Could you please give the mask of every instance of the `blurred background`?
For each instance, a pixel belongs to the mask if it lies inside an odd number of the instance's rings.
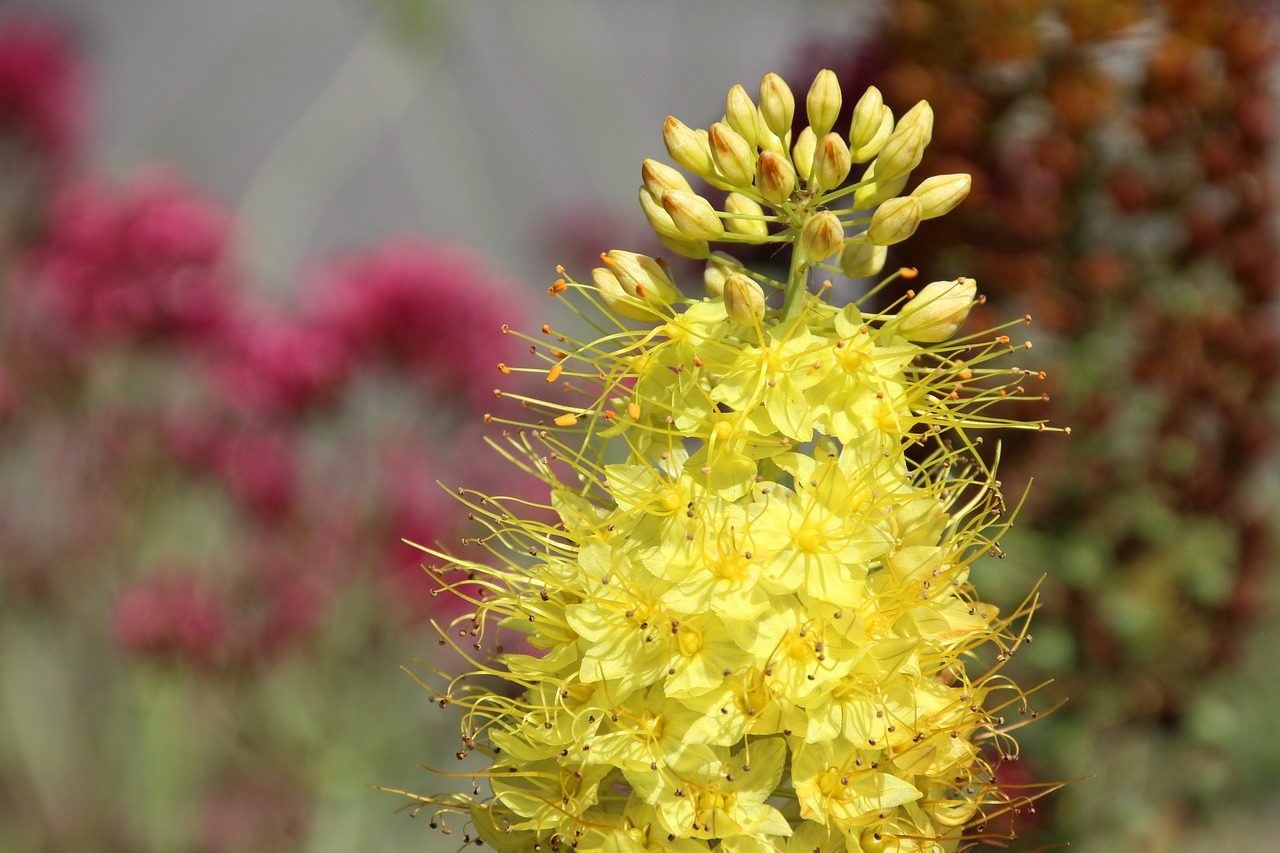
[[[1166,0],[939,0],[601,3],[434,0],[173,0],[163,3],[47,0],[0,4],[0,849],[20,851],[456,850],[460,843],[394,811],[402,802],[367,785],[427,791],[449,788],[415,766],[452,763],[456,726],[400,668],[417,658],[449,668],[428,621],[456,616],[457,606],[433,597],[405,538],[457,548],[464,518],[440,484],[509,493],[524,488],[482,444],[506,324],[535,327],[555,316],[543,294],[557,262],[583,274],[605,248],[657,249],[634,203],[641,159],[662,156],[660,126],[668,112],[697,127],[719,118],[726,90],[777,69],[802,93],[819,67],[838,71],[849,102],[874,83],[898,113],[928,97],[938,117],[921,175],[969,170],[974,193],[955,214],[927,223],[891,262],[919,267],[926,279],[977,276],[992,320],[1029,313],[1053,419],[1074,435],[1005,439],[1001,478],[1009,495],[1036,481],[999,562],[988,560],[975,579],[983,594],[1012,606],[1040,579],[1043,607],[1016,662],[1042,709],[1067,703],[1020,732],[1024,753],[1004,785],[1086,777],[1015,817],[1016,851],[1067,841],[1081,851],[1264,850],[1280,828],[1280,670],[1275,595],[1280,249],[1275,233],[1276,11],[1269,2]]]

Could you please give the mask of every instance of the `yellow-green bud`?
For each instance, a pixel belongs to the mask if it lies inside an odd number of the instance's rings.
[[[663,193],[668,190],[676,190],[692,192],[692,187],[679,171],[661,162],[651,159],[644,159],[642,166],[642,179],[645,187],[652,195],[655,201],[660,202]]]
[[[670,304],[681,299],[681,293],[656,260],[647,256],[622,250],[611,250],[605,257],[606,263],[626,294],[651,303]]]
[[[840,186],[848,176],[852,163],[849,149],[843,138],[837,133],[829,132],[822,139],[815,153],[812,174],[812,178],[823,190],[831,190]]]
[[[725,222],[727,230],[750,237],[761,238],[768,237],[768,224],[758,217],[764,217],[764,212],[761,206],[751,198],[739,193],[730,193],[725,199],[725,212],[732,215]]]
[[[881,92],[874,86],[869,86],[857,103],[854,109],[849,132],[850,149],[858,153],[870,146],[877,136],[881,134],[886,117],[886,109]],[[887,113],[890,133],[892,129],[892,111]],[[870,159],[878,150],[870,153],[865,159]],[[889,137],[886,132],[883,139]]]
[[[909,178],[909,174],[905,174],[891,181],[875,181],[874,169],[870,166],[862,179],[874,181],[861,187],[854,193],[854,208],[868,209],[898,195],[905,186]]]
[[[600,267],[592,270],[592,280],[607,308],[613,313],[622,317],[643,322],[651,322],[659,318],[658,314],[637,301],[637,297],[627,293],[616,276],[608,269]]]
[[[971,175],[961,173],[932,176],[921,182],[911,194],[920,198],[923,204],[923,219],[931,219],[948,213],[968,196],[971,186]]]
[[[663,128],[663,136],[668,152],[674,161],[687,170],[702,177],[712,176],[714,172],[706,131],[695,131],[673,117],[668,115]]]
[[[657,200],[652,192],[647,187],[642,186],[639,191],[639,199],[644,215],[653,229],[659,234],[676,238],[680,238],[684,236],[675,225],[671,217]]]
[[[923,206],[921,200],[912,196],[892,198],[880,205],[874,213],[866,235],[867,241],[878,245],[887,246],[906,240],[916,231],[921,220]]]
[[[792,158],[797,174],[805,180],[809,180],[812,170],[817,141],[813,128],[807,125],[798,136],[792,150]]]
[[[919,124],[901,125],[888,140],[872,165],[874,178],[880,182],[886,182],[909,174],[921,161],[924,152],[926,129]]]
[[[852,147],[851,154],[854,162],[861,163],[870,160],[879,154],[892,134],[894,127],[893,113],[889,107],[883,106],[881,112],[881,118],[879,127],[865,143]]]
[[[727,275],[723,285],[723,296],[726,312],[731,319],[744,325],[756,325],[765,314],[765,298],[763,290],[759,284],[743,274],[734,272]]]
[[[846,245],[841,254],[839,262],[842,273],[851,278],[859,278],[868,277],[879,274],[885,265],[887,254],[887,247],[863,242],[851,242]]]
[[[927,100],[920,100],[906,113],[899,119],[898,128],[918,125],[924,129],[924,143],[925,147],[931,142],[934,116],[931,106]]]
[[[968,278],[960,278],[954,281],[939,281],[930,283],[905,304],[893,321],[886,325],[888,329],[911,341],[926,343],[941,342],[953,336],[968,316],[976,296],[976,281]]]
[[[682,256],[697,260],[704,259],[710,255],[710,248],[707,241],[683,237],[677,238],[658,233],[658,238],[663,245]]]
[[[842,103],[842,96],[838,79],[834,72],[828,69],[823,69],[816,76],[807,94],[806,103],[807,116],[809,125],[813,127],[815,135],[822,136],[831,131],[838,117]]]
[[[724,122],[717,122],[711,125],[709,133],[709,141],[712,160],[719,171],[731,186],[740,187],[750,186],[754,177],[755,165],[755,155],[754,146]]]
[[[699,240],[715,240],[724,236],[724,228],[714,208],[706,199],[694,193],[674,190],[669,190],[663,194],[662,205],[671,217],[676,227],[684,237]]]
[[[799,244],[802,252],[810,261],[823,261],[839,250],[843,244],[844,236],[843,227],[838,217],[832,211],[821,211],[810,218],[802,228],[799,238]]]
[[[730,127],[747,141],[754,149],[759,143],[758,128],[758,112],[755,104],[741,85],[735,85],[728,93],[726,105],[726,121]]]
[[[795,103],[793,94],[786,82],[777,74],[770,72],[762,78],[760,86],[760,112],[768,128],[780,139],[784,139],[791,127],[794,114]]]
[[[717,298],[723,295],[726,278],[732,272],[729,267],[712,257],[707,263],[703,275],[704,285],[709,296]]]
[[[762,151],[758,159],[755,184],[760,195],[775,207],[789,199],[796,186],[796,173],[789,159],[782,154],[771,150]]]

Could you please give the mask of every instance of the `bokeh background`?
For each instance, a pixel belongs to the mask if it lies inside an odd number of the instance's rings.
[[[431,593],[404,538],[456,545],[466,519],[440,484],[509,492],[525,489],[482,444],[504,324],[539,326],[555,308],[543,295],[555,262],[585,272],[601,249],[653,247],[633,199],[642,158],[661,155],[660,125],[668,112],[701,127],[718,118],[725,91],[777,69],[801,92],[821,66],[838,71],[848,97],[875,83],[898,112],[927,96],[938,113],[933,145],[920,173],[972,171],[975,191],[957,213],[926,224],[893,260],[932,278],[976,275],[992,318],[1029,313],[1054,420],[1075,434],[1005,441],[1002,476],[1008,494],[1036,479],[1016,527],[976,583],[1006,605],[1040,581],[1043,607],[1017,663],[1043,710],[1068,702],[1022,731],[1024,754],[1007,786],[1086,777],[1015,817],[1016,851],[1067,841],[1083,851],[1263,850],[1280,829],[1276,577],[1280,247],[1275,230],[1277,12],[1269,2],[1165,0],[884,0],[880,2],[519,2],[515,0],[44,1],[0,4],[0,849],[28,851],[455,850],[461,842],[394,811],[403,801],[366,785],[432,792],[451,786],[415,766],[451,764],[455,725],[400,668],[418,659],[449,668],[429,624],[458,610]]]

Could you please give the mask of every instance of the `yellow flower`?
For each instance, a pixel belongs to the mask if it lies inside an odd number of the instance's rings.
[[[663,237],[669,221],[700,240],[790,245],[788,280],[772,281],[720,250],[707,263],[711,294],[697,302],[681,294],[664,263],[615,249],[586,284],[566,275],[553,286],[599,333],[585,341],[547,327],[528,337],[536,362],[503,370],[541,374],[558,393],[547,399],[499,391],[522,404],[528,419],[508,421],[503,454],[547,486],[546,505],[461,492],[484,531],[473,540],[491,551],[492,561],[458,561],[431,550],[449,568],[468,571],[474,613],[440,627],[442,639],[470,656],[474,671],[444,681],[435,698],[463,710],[463,749],[490,756],[472,794],[423,797],[443,820],[463,815],[479,839],[501,850],[651,851],[958,850],[970,825],[1009,807],[1009,798],[991,783],[995,764],[1016,754],[991,695],[1018,690],[973,652],[989,644],[1001,661],[1021,641],[1024,611],[1004,617],[975,597],[969,569],[1009,524],[998,482],[979,454],[980,428],[1044,426],[1006,422],[989,412],[1002,399],[1026,399],[1023,370],[995,362],[1017,351],[999,330],[952,340],[976,296],[971,280],[929,286],[882,311],[829,303],[830,287],[810,280],[845,244],[865,245],[872,217],[842,205],[863,190],[876,197],[875,177],[841,187],[848,146],[874,157],[903,184],[927,141],[932,112],[917,105],[888,137],[892,116],[874,89],[861,99],[849,140],[823,143],[834,163],[812,171],[787,159],[794,97],[780,78],[768,76],[759,110],[740,86],[730,92],[726,121],[707,133],[668,119],[664,137],[676,162],[731,192],[726,210],[714,213],[674,170],[646,160],[641,203]],[[810,88],[811,134],[827,135],[842,97],[826,73]],[[479,652],[497,627],[525,639],[488,659]]]

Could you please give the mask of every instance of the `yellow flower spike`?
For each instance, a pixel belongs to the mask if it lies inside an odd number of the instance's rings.
[[[741,85],[735,85],[728,94],[726,102],[726,122],[737,133],[753,148],[759,146],[758,117],[757,107],[745,90]]]
[[[923,207],[922,212],[922,219],[932,219],[950,212],[967,197],[971,188],[971,177],[967,174],[949,174],[929,177],[923,181],[912,191],[912,195],[921,199]]]
[[[762,240],[768,236],[768,226],[764,219],[765,214],[761,206],[750,198],[739,193],[730,193],[725,200],[725,212],[729,214],[724,226],[731,232]]]
[[[673,190],[669,190],[663,195],[662,204],[678,230],[687,239],[712,241],[724,237],[724,226],[710,202],[697,194]]]
[[[672,116],[668,116],[663,126],[663,137],[668,153],[677,164],[696,175],[706,178],[713,177],[715,172],[706,131],[695,131]]]
[[[759,109],[767,128],[780,139],[784,139],[791,129],[795,105],[794,95],[789,87],[779,75],[770,72],[761,79]]]
[[[844,239],[843,227],[838,217],[830,211],[820,211],[809,219],[802,228],[799,240],[799,244],[806,257],[814,262],[824,261],[841,249]]]
[[[852,158],[848,147],[843,138],[837,133],[829,132],[819,142],[814,158],[812,173],[812,178],[822,190],[833,190],[839,187],[847,178],[852,166]]]
[[[428,683],[436,702],[461,713],[461,757],[475,751],[491,758],[468,792],[415,797],[438,825],[471,824],[473,838],[512,853],[541,850],[796,853],[803,851],[956,851],[978,835],[977,825],[1012,804],[991,779],[1018,751],[1000,715],[1007,693],[1029,702],[1001,668],[1022,641],[1034,598],[1009,616],[980,601],[968,580],[981,555],[995,551],[1012,522],[977,432],[999,427],[1044,428],[999,417],[1001,400],[1031,398],[1020,386],[1029,369],[998,363],[1015,351],[1002,331],[956,337],[977,295],[972,279],[933,283],[896,301],[896,315],[857,301],[839,305],[829,282],[810,282],[812,268],[837,255],[844,272],[869,277],[883,270],[887,244],[902,241],[925,215],[952,206],[964,182],[953,175],[924,181],[912,195],[897,197],[910,169],[888,179],[879,169],[928,136],[929,113],[921,106],[904,116],[895,147],[883,152],[892,118],[874,91],[863,97],[852,143],[881,156],[856,200],[878,202],[867,233],[845,241],[839,215],[825,207],[857,155],[822,127],[835,95],[816,80],[807,101],[815,141],[809,185],[799,191],[791,159],[786,85],[767,76],[760,109],[737,86],[728,96],[715,163],[709,136],[669,122],[664,134],[678,164],[725,184],[736,168],[737,141],[762,148],[749,186],[729,194],[720,216],[671,167],[645,162],[640,201],[661,241],[707,260],[704,299],[684,299],[662,262],[614,249],[583,285],[562,270],[552,289],[595,332],[583,341],[543,326],[555,343],[530,336],[532,365],[499,366],[500,373],[544,377],[498,395],[519,402],[522,420],[484,419],[507,426],[498,452],[546,486],[540,500],[457,493],[481,529],[466,541],[492,558],[462,561],[430,548],[443,593],[459,596],[474,611],[439,627],[442,642],[461,653],[470,672]],[[769,244],[771,263],[788,263],[784,281],[708,247],[709,213],[725,223],[725,243]],[[874,285],[873,293],[915,276],[906,268]],[[779,308],[764,299],[771,286],[784,292]]]
[[[831,131],[839,115],[842,104],[842,97],[838,79],[834,72],[828,69],[822,69],[815,77],[806,98],[806,114],[808,122],[818,137],[823,136]]]
[[[923,204],[919,198],[912,196],[892,198],[881,204],[874,213],[866,234],[867,241],[875,245],[886,246],[904,241],[916,231],[922,218]]]
[[[843,274],[851,278],[860,278],[873,276],[879,274],[884,267],[887,257],[887,247],[863,242],[850,242],[843,248],[839,261],[839,265]]]
[[[755,185],[761,196],[773,206],[778,207],[789,200],[796,187],[796,173],[791,161],[785,156],[770,149],[762,152],[757,162]]]
[[[813,128],[807,125],[797,137],[792,149],[792,159],[797,175],[804,180],[808,181],[812,172],[817,141]]]

